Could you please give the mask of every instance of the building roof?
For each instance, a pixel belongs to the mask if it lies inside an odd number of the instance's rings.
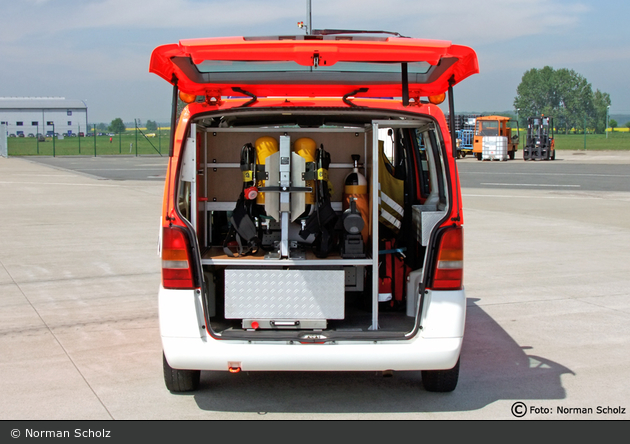
[[[3,109],[87,109],[87,105],[82,100],[72,99],[67,99],[63,97],[0,97],[0,110]]]

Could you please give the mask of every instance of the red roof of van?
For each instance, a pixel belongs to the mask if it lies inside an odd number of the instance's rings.
[[[360,89],[367,89],[352,95],[368,97],[400,97],[402,93],[402,72],[406,66],[410,97],[424,97],[447,92],[450,80],[453,85],[479,71],[476,53],[469,47],[454,45],[447,41],[394,37],[385,38],[356,36],[309,36],[282,37],[228,37],[182,40],[177,44],[159,46],[152,53],[149,70],[173,84],[176,80],[180,91],[197,95],[232,96],[240,89],[257,96],[342,96]]]

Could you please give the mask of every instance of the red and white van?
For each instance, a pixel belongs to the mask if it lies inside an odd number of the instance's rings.
[[[467,303],[463,286],[463,218],[455,148],[443,113],[438,106],[447,95],[453,117],[452,87],[479,70],[474,50],[448,42],[410,38],[322,33],[318,35],[267,37],[232,37],[186,40],[154,49],[149,69],[173,85],[172,135],[161,216],[160,246],[162,281],[159,291],[159,315],[166,387],[173,392],[193,390],[199,386],[200,371],[422,371],[423,386],[430,391],[452,391],[457,385]],[[188,104],[180,112],[177,102]]]

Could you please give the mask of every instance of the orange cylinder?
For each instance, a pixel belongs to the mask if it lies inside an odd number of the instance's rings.
[[[346,176],[344,183],[344,190],[342,203],[342,207],[344,211],[349,208],[351,198],[356,199],[356,208],[360,213],[365,224],[361,233],[363,238],[364,244],[368,242],[369,229],[368,225],[369,217],[369,196],[367,180],[359,171],[359,155],[351,155],[354,162],[353,171]]]

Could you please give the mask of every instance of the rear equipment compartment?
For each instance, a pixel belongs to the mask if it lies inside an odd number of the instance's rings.
[[[426,286],[448,290],[461,288],[462,252],[461,229],[440,229],[449,214],[452,199],[443,139],[438,122],[428,115],[358,107],[261,107],[243,108],[192,116],[182,145],[177,189],[172,191],[181,217],[188,222],[196,237],[194,248],[172,248],[162,260],[166,274],[175,283],[200,276],[206,330],[214,337],[226,339],[326,342],[342,340],[405,339],[421,330]],[[200,261],[201,267],[195,272],[194,261]]]

